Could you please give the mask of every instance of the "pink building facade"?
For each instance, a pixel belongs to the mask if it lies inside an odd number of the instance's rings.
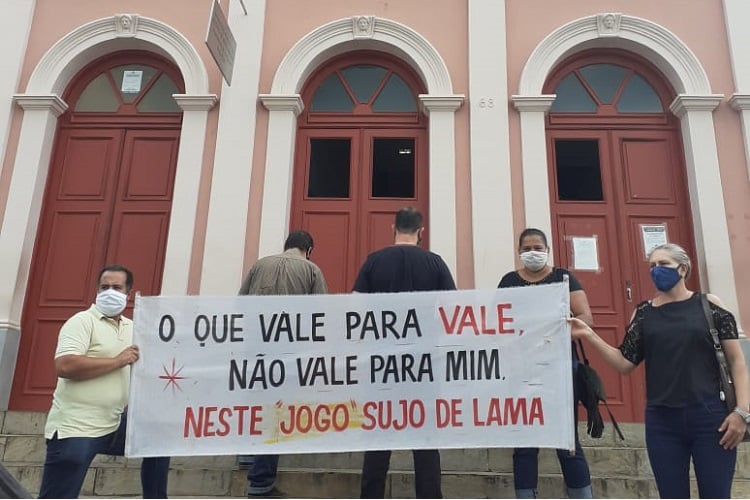
[[[290,228],[307,228],[317,241],[314,255],[336,292],[348,292],[359,264],[369,251],[388,243],[392,213],[403,205],[416,205],[427,215],[427,245],[446,260],[461,288],[495,287],[502,274],[517,266],[516,239],[523,227],[539,227],[549,235],[555,264],[571,268],[587,290],[600,332],[617,344],[635,304],[651,295],[645,255],[649,245],[668,240],[687,247],[695,260],[691,286],[717,293],[742,322],[750,316],[750,286],[741,276],[750,263],[750,57],[744,53],[750,38],[742,23],[750,14],[746,0],[564,0],[412,0],[408,2],[319,0],[221,0],[236,46],[233,54],[219,57],[234,62],[229,86],[205,42],[211,4],[210,0],[9,0],[0,21],[6,42],[0,75],[0,321],[0,408],[47,410],[54,385],[51,358],[60,322],[92,301],[98,268],[115,261],[136,270],[136,289],[145,294],[235,294],[245,271],[257,257],[279,251]],[[607,386],[620,419],[642,421],[643,379],[605,374]]]

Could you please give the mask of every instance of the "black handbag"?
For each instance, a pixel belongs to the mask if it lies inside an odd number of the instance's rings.
[[[725,404],[729,412],[732,412],[737,406],[736,392],[731,373],[731,368],[729,365],[719,339],[717,330],[714,323],[713,316],[709,306],[709,302],[705,293],[701,293],[700,297],[703,310],[709,328],[709,332],[712,341],[716,358],[719,366],[720,382],[720,398]],[[747,428],[742,442],[750,441],[750,427]]]
[[[578,339],[576,349],[580,348],[581,355],[576,372],[575,389],[576,395],[576,399],[582,403],[587,413],[587,433],[593,438],[602,438],[604,426],[601,414],[599,410],[599,403],[603,402],[606,408],[614,428],[621,440],[625,439],[606,401],[606,396],[603,384],[598,374],[590,364],[588,358],[586,357],[582,342]]]

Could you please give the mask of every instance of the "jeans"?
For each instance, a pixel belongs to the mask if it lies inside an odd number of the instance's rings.
[[[438,450],[413,450],[413,461],[414,465],[416,498],[442,498],[441,483],[441,473],[440,456]],[[361,498],[384,498],[386,478],[389,467],[391,450],[365,451],[361,482]]]
[[[123,414],[120,425],[116,431],[98,438],[78,437],[59,439],[56,432],[51,439],[46,440],[47,449],[39,498],[77,498],[79,494],[87,471],[96,454],[123,456],[127,421],[126,414]],[[170,457],[152,457],[142,459],[141,474],[142,494],[144,498],[167,498],[167,486]]]
[[[279,459],[279,455],[259,455],[254,457],[253,465],[249,466],[247,475],[248,483],[248,494],[255,495],[262,495],[271,491],[274,487],[276,479]]]
[[[725,405],[716,397],[690,406],[679,408],[648,406],[646,412],[645,427],[647,451],[659,493],[660,498],[690,498],[689,468],[692,457],[700,498],[730,498],[731,488],[736,462],[737,450],[726,450],[718,444],[722,435],[717,431],[727,414]]]
[[[578,490],[583,488],[590,489],[591,481],[589,467],[579,441],[578,430],[576,423],[577,394],[574,394],[574,402],[573,406],[574,416],[575,453],[571,453],[570,450],[562,449],[556,450],[558,459],[569,494],[574,490]],[[530,490],[534,498],[538,480],[538,448],[515,448],[513,456],[513,467],[514,483],[517,493],[522,490]],[[575,380],[578,361],[574,359],[573,368],[573,380]]]
[[[589,468],[576,432],[575,447],[574,455],[568,450],[560,449],[556,450],[566,486],[573,489],[583,488],[591,484]],[[536,489],[538,478],[538,448],[515,448],[513,456],[513,467],[515,490]]]

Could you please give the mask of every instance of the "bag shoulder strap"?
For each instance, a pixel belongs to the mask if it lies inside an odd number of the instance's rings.
[[[718,336],[718,332],[715,326],[712,312],[711,312],[708,299],[706,293],[701,293],[700,298],[702,307],[709,329],[709,333],[711,337],[714,347],[718,351],[722,351],[722,347]]]
[[[623,434],[615,418],[610,409],[606,400],[605,399],[604,403],[610,418],[610,420],[619,438],[624,441],[625,439]]]
[[[720,399],[726,403],[731,407],[736,403],[734,392],[731,371],[720,341],[713,319],[713,315],[710,309],[708,298],[705,293],[701,293],[700,297],[703,309],[708,325],[714,349],[714,353],[719,367],[720,375],[722,379],[722,383],[727,385],[720,387]]]
[[[623,434],[610,408],[606,399],[601,400],[604,404],[614,428],[619,438],[624,441],[625,439]],[[590,366],[589,360],[586,355],[583,343],[581,339],[578,339],[575,345],[576,350],[580,349],[581,355],[581,359],[584,365]]]

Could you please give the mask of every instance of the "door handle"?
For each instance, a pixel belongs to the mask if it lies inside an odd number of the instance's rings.
[[[627,280],[625,282],[625,293],[627,302],[632,302],[632,286],[631,281]]]

